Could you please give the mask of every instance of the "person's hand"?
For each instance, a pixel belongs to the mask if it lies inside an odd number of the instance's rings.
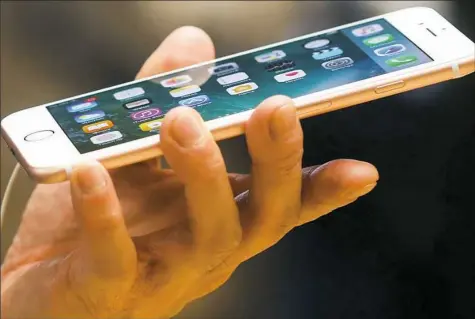
[[[30,199],[19,230],[2,269],[2,318],[168,318],[176,314],[188,303],[215,290],[226,281],[240,264],[278,242],[290,230],[350,203],[373,189],[378,179],[378,173],[371,164],[352,160],[336,160],[318,167],[301,168],[302,146],[302,132],[291,99],[278,96],[266,100],[255,111],[246,126],[246,137],[252,161],[252,175],[228,174],[219,149],[197,113],[190,108],[176,108],[167,114],[161,130],[161,147],[172,170],[162,170],[151,162],[136,164],[107,173],[103,167],[94,163],[84,164],[73,169],[70,183],[38,186]],[[210,38],[199,29],[184,26],[171,34],[145,63],[137,77],[144,77],[214,58],[214,50]]]

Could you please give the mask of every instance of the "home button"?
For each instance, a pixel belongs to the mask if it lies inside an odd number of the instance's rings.
[[[38,131],[25,136],[24,140],[28,142],[35,142],[43,140],[52,136],[55,132],[52,130],[41,130],[43,131]]]

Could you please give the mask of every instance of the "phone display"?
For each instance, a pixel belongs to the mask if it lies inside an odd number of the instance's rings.
[[[294,98],[426,63],[434,61],[386,20],[379,19],[370,22],[328,33],[307,37],[258,51],[238,55],[228,59],[191,68],[181,72],[142,81],[111,89],[92,95],[48,106],[47,109],[80,153],[85,153],[146,137],[160,132],[161,122],[168,110],[178,106],[194,107],[206,121],[215,119],[253,109],[266,98],[279,93]]]

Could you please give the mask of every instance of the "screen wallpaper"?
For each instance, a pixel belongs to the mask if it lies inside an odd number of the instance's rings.
[[[273,95],[282,94],[294,98],[432,61],[433,60],[384,19],[380,19],[363,24],[316,36],[308,37],[285,44],[198,67],[163,77],[147,80],[46,107],[81,154],[150,136],[159,133],[161,122],[167,111],[176,106],[194,107],[206,121],[253,109],[264,99]]]

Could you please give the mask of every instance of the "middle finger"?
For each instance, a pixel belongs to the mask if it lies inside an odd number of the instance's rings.
[[[168,162],[184,185],[189,214],[190,223],[194,238],[195,249],[200,263],[207,267],[214,267],[223,261],[239,244],[241,240],[241,228],[238,209],[236,205],[224,162],[221,153],[210,132],[206,128],[199,114],[191,108],[179,108],[172,109],[166,116],[161,131],[161,146]]]
[[[247,258],[265,249],[279,240],[298,223],[301,200],[301,163],[303,152],[303,133],[297,117],[296,110],[291,99],[283,96],[275,96],[264,101],[256,110],[247,124],[246,135],[249,151],[252,161],[252,173],[248,212],[251,218],[244,218],[250,222],[242,227],[245,232],[243,246]]]

